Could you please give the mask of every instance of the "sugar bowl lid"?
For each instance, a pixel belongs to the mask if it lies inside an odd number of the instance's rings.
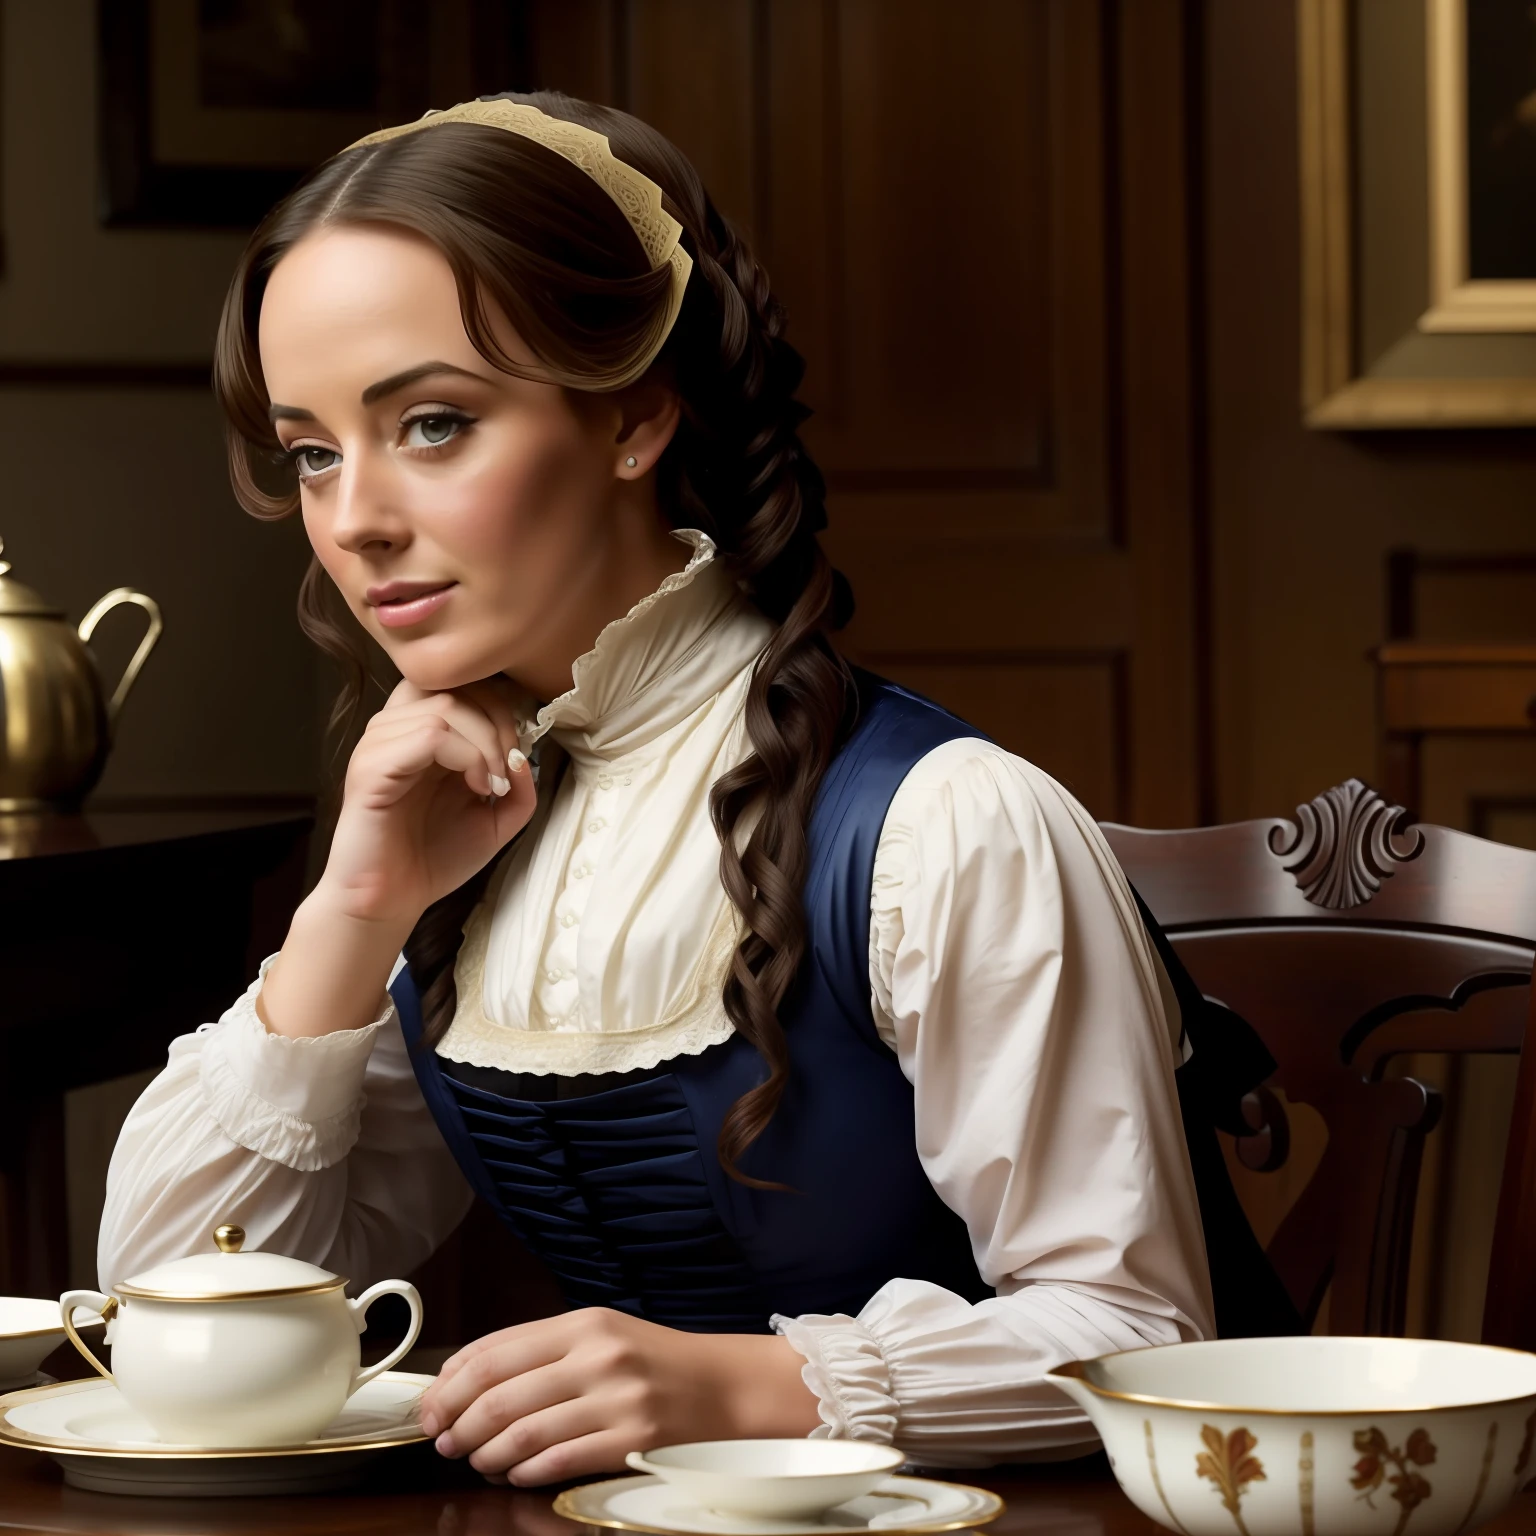
[[[172,1260],[129,1278],[114,1288],[120,1297],[160,1300],[191,1301],[249,1300],[269,1297],[317,1294],[345,1287],[347,1281],[315,1265],[279,1254],[241,1251],[246,1232],[238,1225],[222,1224],[214,1232],[215,1253],[202,1253]]]

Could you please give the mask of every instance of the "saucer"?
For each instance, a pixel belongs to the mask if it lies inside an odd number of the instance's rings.
[[[815,1520],[785,1520],[728,1515],[687,1503],[676,1488],[652,1474],[608,1480],[567,1489],[554,1500],[554,1513],[586,1525],[650,1533],[654,1536],[847,1536],[851,1532],[879,1532],[894,1536],[916,1536],[967,1529],[994,1520],[1004,1509],[1003,1499],[984,1489],[912,1476],[891,1476],[867,1494],[828,1510]]]
[[[34,1387],[0,1396],[0,1442],[49,1454],[61,1465],[66,1484],[93,1491],[164,1496],[195,1496],[311,1492],[343,1487],[357,1476],[367,1458],[389,1448],[427,1439],[416,1420],[420,1395],[435,1377],[389,1370],[357,1390],[319,1437],[298,1445],[255,1448],[201,1448],[166,1444],[124,1401],[113,1384],[100,1377]]]
[[[59,1379],[39,1370],[13,1380],[0,1381],[0,1394],[6,1394],[30,1388],[54,1384]]]

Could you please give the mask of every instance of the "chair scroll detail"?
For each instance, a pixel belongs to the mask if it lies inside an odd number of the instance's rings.
[[[1250,1022],[1276,1061],[1278,1070],[1243,1103],[1252,1134],[1237,1138],[1232,1152],[1248,1170],[1276,1178],[1268,1253],[1299,1311],[1313,1322],[1327,1293],[1330,1332],[1394,1334],[1405,1327],[1410,1248],[1424,1142],[1442,1116],[1438,1091],[1392,1068],[1407,1054],[1519,1053],[1525,1036],[1536,942],[1536,854],[1432,825],[1412,825],[1409,813],[1353,778],[1298,806],[1294,819],[1269,818],[1195,829],[1156,831],[1105,824],[1109,844],[1201,988]],[[1520,1162],[1512,1145],[1503,1173],[1504,1210],[1529,1213],[1530,1239],[1499,1241],[1489,1285],[1489,1342],[1536,1344],[1536,1306],[1493,1302],[1500,1286],[1536,1301],[1536,1274],[1511,1279],[1503,1255],[1519,1252],[1536,1262],[1536,1132],[1534,1123]],[[1530,1090],[1517,1115],[1536,1118],[1535,1065],[1521,1077]],[[1304,1145],[1309,1177],[1293,1162]]]
[[[1269,845],[1310,902],[1332,910],[1346,910],[1368,902],[1400,865],[1419,857],[1425,847],[1422,831],[1404,828],[1410,812],[1390,804],[1360,780],[1352,778],[1298,807],[1296,823],[1282,823],[1270,830]]]

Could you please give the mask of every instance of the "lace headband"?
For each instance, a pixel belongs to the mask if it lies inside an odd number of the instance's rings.
[[[640,172],[613,155],[606,136],[581,125],[553,117],[528,104],[499,99],[466,102],[444,110],[430,111],[414,122],[378,130],[357,140],[349,149],[379,143],[426,128],[460,122],[490,126],[528,138],[568,160],[603,188],[619,207],[637,235],[653,270],[669,265],[671,278],[666,315],[647,353],[622,373],[603,378],[600,388],[617,389],[637,380],[654,360],[666,340],[680,310],[693,263],[680,242],[683,227],[662,208],[660,187]]]

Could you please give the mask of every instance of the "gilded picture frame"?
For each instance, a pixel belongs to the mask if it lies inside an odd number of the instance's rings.
[[[1469,124],[1470,77],[1480,60],[1469,56],[1467,0],[1427,0],[1431,293],[1431,306],[1419,320],[1421,330],[1447,332],[1536,332],[1536,272],[1528,237],[1501,242],[1519,249],[1483,253],[1483,265],[1499,268],[1499,276],[1479,276],[1473,261],[1473,148]],[[1524,149],[1521,169],[1528,172],[1536,139],[1531,130],[1531,94],[1520,87],[1536,88],[1528,58],[1514,60],[1517,85],[1507,90],[1496,132],[1506,156],[1512,144]],[[1476,147],[1482,160],[1490,158],[1489,134],[1479,133]]]
[[[1536,263],[1529,282],[1478,279],[1469,256],[1468,118],[1466,32],[1467,0],[1421,0],[1418,22],[1405,28],[1403,0],[1298,0],[1298,62],[1302,239],[1302,411],[1309,427],[1340,430],[1509,427],[1536,425]]]

